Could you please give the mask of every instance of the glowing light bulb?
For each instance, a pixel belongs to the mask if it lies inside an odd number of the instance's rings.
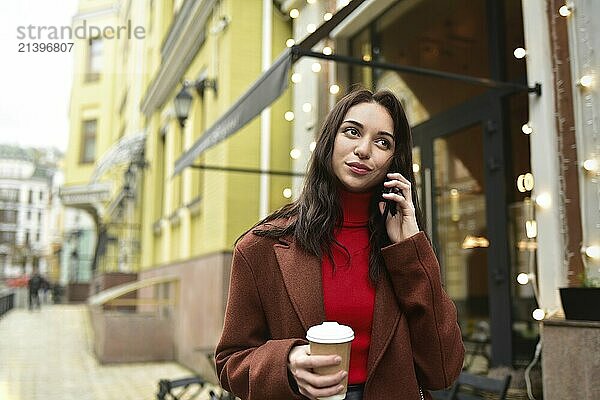
[[[331,47],[327,46],[325,47],[324,47],[322,51],[323,53],[323,54],[327,55],[331,55],[332,54],[332,50]]]
[[[570,7],[566,5],[564,5],[559,8],[559,14],[564,17],[570,16],[572,12]]]
[[[299,159],[301,155],[301,151],[299,149],[295,148],[290,151],[290,157],[293,159]]]
[[[316,73],[321,71],[321,64],[317,62],[314,62],[311,67],[312,71]]]
[[[418,173],[420,170],[420,165],[416,163],[413,163],[412,168],[413,166],[413,171],[414,173]]]
[[[292,111],[288,111],[284,114],[284,118],[288,121],[293,121],[295,117],[294,113]]]
[[[335,94],[339,93],[340,89],[340,87],[336,84],[334,84],[330,86],[329,90],[331,94]]]
[[[291,9],[289,13],[290,17],[293,19],[297,18],[299,15],[299,10],[294,8],[295,9]]]
[[[529,239],[533,239],[533,238],[537,237],[537,222],[534,220],[529,220],[527,221],[526,222],[526,234]]]
[[[332,17],[333,16],[332,13],[328,12],[326,13],[325,13],[323,17],[324,21],[329,21]]]
[[[521,59],[525,57],[527,53],[525,49],[521,47],[517,48],[516,48],[513,53],[516,59]]]
[[[364,60],[362,61],[370,62],[372,59],[371,55],[367,54],[365,54],[366,55],[363,55],[362,59]]]
[[[314,4],[316,0],[306,0],[308,4]]]
[[[302,110],[307,113],[311,111],[312,109],[312,105],[309,103],[304,103],[302,106]]]
[[[302,77],[300,73],[293,73],[291,77],[291,79],[293,83],[297,83],[301,82],[302,78]]]
[[[340,3],[340,7],[344,7],[348,5],[350,1],[351,0],[341,0]]]
[[[550,208],[551,204],[551,197],[549,193],[544,192],[537,196],[536,195],[535,201],[537,205],[544,209],[546,209]]]
[[[525,273],[519,273],[516,279],[518,283],[522,285],[526,285],[529,281],[529,275]]]
[[[285,188],[283,191],[283,197],[288,199],[292,197],[292,190],[289,188]]]
[[[290,47],[294,46],[295,42],[295,40],[291,38],[286,40],[286,46],[288,47]]]
[[[595,259],[595,260],[600,259],[600,246],[596,245],[592,245],[585,248],[585,255],[590,258]]]
[[[532,314],[533,318],[538,321],[539,321],[543,320],[545,316],[545,312],[541,309],[535,309]]]
[[[312,24],[308,24],[306,28],[307,32],[312,33],[316,31],[316,25],[311,23]]]
[[[316,141],[312,141],[309,146],[309,149],[312,153],[315,150],[316,146]]]
[[[522,126],[522,131],[523,133],[528,135],[532,133],[533,131],[532,127],[528,124],[530,123],[527,123]]]
[[[583,87],[588,88],[592,86],[593,84],[593,77],[590,75],[583,75],[579,80],[579,85],[581,85]]]
[[[597,159],[588,159],[583,162],[583,167],[586,171],[593,172],[597,172],[599,168],[599,163]]]

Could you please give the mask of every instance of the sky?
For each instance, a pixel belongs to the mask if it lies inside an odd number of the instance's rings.
[[[18,144],[24,146],[47,147],[55,147],[64,152],[67,148],[69,123],[68,112],[73,66],[73,53],[36,53],[18,52],[20,43],[34,42],[36,40],[18,39],[17,27],[30,25],[49,26],[70,26],[77,9],[77,0],[1,0],[0,5],[0,91],[0,143]],[[55,39],[54,43],[68,42]]]

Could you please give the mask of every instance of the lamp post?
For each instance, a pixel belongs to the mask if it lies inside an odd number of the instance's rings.
[[[175,97],[174,102],[175,113],[181,127],[183,128],[188,117],[193,97],[189,92],[187,86],[189,86],[186,83],[180,91]]]

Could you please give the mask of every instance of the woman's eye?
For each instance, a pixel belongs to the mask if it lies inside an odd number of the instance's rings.
[[[386,139],[377,139],[376,142],[378,144],[382,147],[386,149],[390,149],[391,147],[391,142]]]
[[[345,128],[344,131],[346,133],[350,133],[348,134],[353,135],[355,136],[359,134],[358,130],[357,129],[352,127],[347,127],[349,128]]]

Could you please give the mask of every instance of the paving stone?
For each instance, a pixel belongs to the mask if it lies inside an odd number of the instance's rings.
[[[31,312],[25,309],[14,309],[0,319],[0,400],[155,400],[159,379],[177,379],[193,374],[189,370],[174,362],[141,363],[112,365],[100,365],[93,356],[91,331],[86,307],[82,305],[44,305],[41,311]],[[205,399],[207,396],[199,396],[198,400]]]

